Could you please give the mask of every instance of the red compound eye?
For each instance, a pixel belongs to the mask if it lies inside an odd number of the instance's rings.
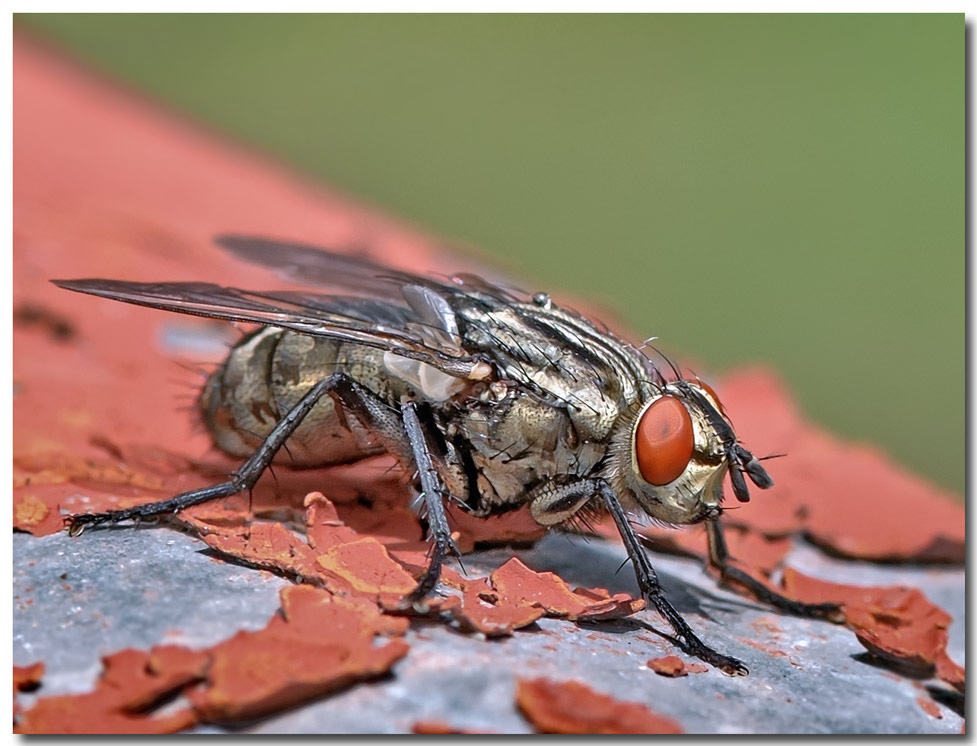
[[[692,455],[694,446],[694,435],[691,416],[679,399],[671,396],[663,396],[649,407],[640,418],[635,435],[635,451],[638,468],[643,479],[652,485],[661,486],[675,480],[687,467]]]

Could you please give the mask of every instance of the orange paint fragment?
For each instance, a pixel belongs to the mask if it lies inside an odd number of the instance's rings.
[[[462,552],[469,552],[479,544],[493,544],[504,543],[509,544],[530,543],[542,537],[546,532],[545,528],[536,523],[526,507],[498,515],[485,518],[477,518],[450,504],[447,511],[450,525],[460,533],[456,543]]]
[[[13,686],[14,692],[28,690],[34,688],[40,684],[45,668],[44,662],[38,662],[27,666],[13,666]]]
[[[783,585],[787,596],[808,603],[833,602],[842,605],[847,625],[853,630],[860,643],[873,654],[916,675],[947,674],[952,682],[962,678],[962,669],[946,657],[946,648],[951,617],[943,610],[930,602],[918,589],[898,586],[888,587],[858,587],[828,582],[806,576],[788,567],[784,572]]]
[[[60,531],[63,527],[63,519],[56,504],[52,506],[45,503],[34,494],[21,492],[20,494],[15,495],[13,524],[15,529],[31,533],[37,536],[49,535]]]
[[[677,656],[671,655],[647,660],[647,666],[658,674],[669,677],[682,677],[686,676],[690,673],[703,673],[708,671],[708,667],[702,664],[696,663],[687,663]]]
[[[16,722],[21,711],[20,707],[17,700],[17,693],[21,691],[30,691],[37,688],[40,684],[45,670],[45,665],[41,661],[28,666],[13,666],[13,684],[12,688],[13,702],[13,712],[14,722]]]
[[[532,680],[519,679],[517,683],[516,700],[520,710],[539,732],[555,734],[675,734],[684,732],[679,723],[672,719],[655,713],[642,704],[620,701],[574,681],[558,682],[540,678]]]
[[[436,735],[459,734],[489,734],[493,731],[478,730],[461,728],[439,720],[420,720],[414,722],[411,729],[414,734],[427,734]]]
[[[303,503],[306,509],[306,532],[308,544],[315,550],[321,551],[334,546],[356,540],[360,536],[357,532],[348,526],[340,519],[334,503],[319,492],[313,492],[306,496]]]
[[[470,584],[464,593],[461,607],[454,610],[453,616],[468,629],[480,632],[491,637],[510,635],[516,630],[532,624],[545,614],[546,610],[538,604],[514,603],[509,599],[504,599],[496,592],[488,588],[487,585]]]
[[[538,604],[546,610],[547,615],[574,620],[589,620],[621,618],[644,608],[645,602],[641,599],[634,599],[623,593],[611,596],[593,591],[572,591],[562,579],[550,572],[537,573],[531,570],[516,558],[512,558],[490,576],[491,586],[510,604]]]
[[[257,566],[283,572],[290,575],[312,578],[320,577],[314,551],[304,541],[280,523],[267,523],[259,522],[239,527],[214,526],[195,522],[198,527],[198,534],[205,543],[226,555],[240,559]]]
[[[392,594],[399,597],[411,592],[417,584],[414,578],[392,559],[382,544],[374,537],[366,537],[357,541],[330,547],[317,558],[319,568],[331,586],[348,588],[349,592],[369,596],[375,599]]]
[[[917,703],[929,716],[938,719],[942,719],[942,713],[938,705],[932,700],[927,697],[921,695],[915,699]]]
[[[189,692],[190,699],[201,718],[210,722],[231,722],[263,716],[384,673],[408,651],[408,645],[400,638],[381,645],[374,644],[374,637],[389,629],[375,606],[365,601],[335,597],[323,591],[306,586],[291,586],[282,590],[282,615],[273,617],[264,629],[254,632],[243,631],[210,649],[211,661],[206,687]]]
[[[755,454],[787,453],[770,466],[775,485],[723,517],[726,522],[751,526],[767,535],[802,529],[810,539],[832,553],[851,558],[870,560],[963,563],[965,530],[963,504],[950,493],[936,487],[905,470],[875,448],[845,442],[804,421],[782,383],[770,370],[754,369],[737,372],[724,379],[719,393],[736,422],[738,435]],[[771,519],[783,508],[795,512],[796,524],[771,525]]]
[[[40,734],[99,733],[171,733],[191,727],[198,721],[191,709],[184,708],[167,715],[156,716],[141,714],[148,707],[201,678],[207,659],[206,655],[173,645],[155,649],[152,653],[128,649],[103,658],[104,671],[95,690],[87,694],[50,697],[39,699],[32,708],[24,712],[15,726],[15,732]]]

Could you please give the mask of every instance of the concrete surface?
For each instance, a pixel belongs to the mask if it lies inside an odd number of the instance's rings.
[[[587,624],[545,619],[508,639],[486,640],[431,623],[417,623],[407,635],[411,650],[388,677],[252,724],[242,730],[259,733],[406,732],[416,720],[438,720],[458,727],[513,733],[532,732],[514,706],[515,677],[575,678],[618,698],[639,701],[680,721],[688,733],[960,733],[963,698],[938,681],[916,682],[873,665],[850,630],[825,623],[782,616],[717,588],[695,561],[656,555],[652,558],[673,603],[705,640],[745,661],[752,675],[734,679],[714,670],[671,680],[648,670],[647,659],[673,654],[691,660],[654,630],[669,631],[653,611],[644,611],[629,620]],[[100,656],[127,647],[179,642],[193,647],[213,644],[242,628],[259,629],[277,609],[281,578],[213,558],[200,541],[169,528],[93,530],[74,540],[63,534],[41,538],[20,534],[14,536],[14,664],[46,663],[43,695],[88,691],[99,674]],[[515,553],[533,569],[556,571],[572,585],[603,586],[612,591],[636,591],[629,568],[619,569],[624,549],[609,542],[551,535],[529,550],[496,549],[463,558],[469,575],[486,574]],[[801,547],[791,556],[791,564],[818,577],[865,585],[902,583],[917,586],[955,618],[950,633],[950,655],[964,665],[964,570],[890,567],[830,560],[811,547]],[[927,714],[915,700],[931,697],[935,690],[942,719]],[[224,732],[207,725],[196,732]],[[35,695],[20,695],[25,707]]]

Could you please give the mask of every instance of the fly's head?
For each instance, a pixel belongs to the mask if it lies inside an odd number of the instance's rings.
[[[743,503],[750,499],[746,478],[761,489],[769,488],[774,483],[758,460],[745,448],[738,443],[731,423],[716,393],[701,380],[680,380],[664,383],[653,396],[632,406],[618,424],[609,477],[623,494],[632,494],[641,510],[659,521],[676,524],[689,524],[718,516],[721,511],[724,477],[728,472],[735,497]]]

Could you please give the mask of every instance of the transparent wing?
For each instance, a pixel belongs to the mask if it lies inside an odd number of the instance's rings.
[[[474,274],[456,274],[439,279],[395,269],[375,262],[365,257],[335,253],[309,245],[231,234],[216,236],[215,242],[236,258],[271,269],[284,278],[301,284],[329,288],[376,297],[388,297],[396,285],[417,285],[447,293],[462,291],[470,295],[483,295],[496,301],[512,301],[516,297],[507,290]]]
[[[387,287],[388,296],[400,297],[398,302],[385,302],[378,299],[324,295],[293,291],[256,292],[198,282],[144,283],[98,279],[52,281],[66,289],[153,308],[194,315],[274,326],[391,351],[398,355],[428,363],[450,375],[469,377],[478,364],[461,346],[452,314],[447,320],[432,319],[430,310],[419,316],[411,309],[410,298],[396,292],[396,285]],[[423,296],[434,291],[422,287],[418,292]]]

